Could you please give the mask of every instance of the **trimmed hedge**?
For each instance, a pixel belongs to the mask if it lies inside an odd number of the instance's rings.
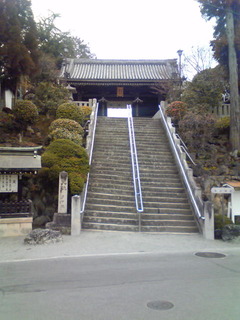
[[[20,123],[20,125],[24,127],[24,129],[29,125],[34,124],[36,121],[38,117],[38,110],[35,104],[28,100],[17,100],[13,109],[13,113],[15,117],[16,122]]]
[[[57,184],[60,171],[66,171],[69,175],[70,194],[78,194],[82,191],[87,175],[89,171],[89,161],[88,156],[85,149],[77,144],[67,139],[57,139],[50,143],[45,152],[43,153],[42,158],[43,171],[46,176],[46,179],[49,179]],[[46,171],[46,167],[50,169]]]
[[[57,118],[65,119],[69,119],[74,120],[80,124],[82,124],[84,117],[83,113],[80,108],[76,104],[72,103],[63,103],[57,108],[56,115]]]
[[[57,119],[52,122],[49,128],[49,132],[51,132],[57,129],[62,128],[63,128],[71,132],[77,133],[78,134],[83,135],[83,129],[79,123],[74,120],[69,119],[65,118],[59,118],[61,119]]]

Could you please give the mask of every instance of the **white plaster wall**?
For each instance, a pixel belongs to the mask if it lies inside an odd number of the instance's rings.
[[[5,106],[8,108],[12,109],[12,100],[14,97],[13,93],[9,90],[6,90],[5,93]]]
[[[234,216],[236,215],[240,215],[240,191],[234,191],[232,194],[232,212],[233,222],[234,220]]]

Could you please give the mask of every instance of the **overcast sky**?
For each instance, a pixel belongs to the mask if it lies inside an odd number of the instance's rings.
[[[123,0],[119,1],[109,0],[32,0],[32,9],[36,19],[40,16],[47,17],[49,10],[55,13],[59,13],[62,16],[56,20],[56,25],[63,31],[70,31],[72,35],[78,36],[88,44],[93,54],[94,52],[98,59],[166,59],[177,58],[177,50],[182,49],[186,54],[191,51],[192,46],[207,47],[212,39],[212,23],[205,21],[201,16],[198,2],[195,0]]]

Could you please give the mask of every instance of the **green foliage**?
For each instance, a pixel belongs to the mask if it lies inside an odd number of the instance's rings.
[[[0,128],[2,128],[4,132],[5,131],[9,131],[9,130],[13,129],[14,125],[14,116],[11,114],[5,113],[7,112],[0,111]]]
[[[209,112],[211,107],[217,106],[221,100],[222,94],[225,90],[226,86],[224,79],[224,75],[222,69],[218,68],[212,69],[207,69],[199,73],[193,78],[192,82],[188,82],[187,86],[183,92],[182,97],[182,101],[186,103],[189,109],[197,113],[204,113]]]
[[[23,128],[25,130],[28,125],[31,125],[35,123],[38,117],[38,110],[36,106],[31,101],[27,100],[17,100],[13,109],[13,113],[15,117],[16,122],[20,124]]]
[[[176,119],[174,120],[178,120],[182,119],[182,118],[186,112],[187,108],[187,106],[184,102],[180,101],[175,101],[173,102],[167,106],[166,110],[166,114],[170,117]]]
[[[218,229],[222,230],[225,225],[231,224],[233,223],[231,219],[224,215],[220,214],[216,214],[215,216],[214,214],[214,228],[215,230]]]
[[[50,136],[51,140],[62,139],[68,139],[72,141],[77,144],[82,145],[82,141],[83,129],[79,123],[73,120],[69,119],[63,119],[59,118],[61,119],[57,119],[52,122],[49,128]]]
[[[57,67],[60,68],[61,63],[64,57],[66,56],[70,58],[93,58],[94,56],[90,51],[89,47],[80,38],[71,36],[70,32],[64,32],[57,28],[55,24],[55,20],[59,17],[59,14],[51,13],[47,18],[41,18],[37,25],[38,32],[40,41],[40,48],[42,52],[50,57],[54,58]]]
[[[72,141],[77,144],[82,145],[82,136],[77,133],[75,133],[63,128],[58,128],[54,130],[50,133],[50,138],[51,140],[62,139],[68,139]]]
[[[56,115],[57,118],[61,118],[74,120],[80,124],[82,124],[84,120],[84,115],[80,107],[78,106],[74,103],[63,103],[57,108]]]
[[[51,132],[57,129],[62,128],[63,128],[71,132],[73,132],[82,135],[83,133],[83,129],[79,123],[73,120],[69,119],[64,119],[61,118],[54,120],[51,124],[49,128],[50,133]]]
[[[187,112],[183,119],[179,122],[179,131],[180,135],[183,140],[187,145],[189,147],[190,151],[194,151],[198,153],[199,151],[203,150],[212,139],[213,137],[215,121],[216,121],[214,116],[207,114],[196,114],[192,112]]]
[[[71,194],[76,195],[74,194],[79,194],[79,190],[82,190],[84,185],[85,181],[82,175],[78,173],[74,173],[70,172],[69,177],[69,184],[70,186]]]
[[[83,115],[83,122],[85,122],[90,119],[91,111],[92,113],[92,108],[88,106],[83,106],[81,107],[80,108],[80,109]]]
[[[47,180],[49,179],[57,184],[58,182],[58,177],[60,172],[64,171],[68,172],[69,176],[69,182],[71,194],[78,194],[82,191],[83,185],[86,179],[87,174],[89,171],[88,157],[85,149],[71,141],[66,139],[59,139],[53,141],[46,149],[42,156],[42,163],[43,167],[47,167],[50,169],[45,171]]]
[[[218,132],[221,133],[228,133],[230,128],[230,117],[226,116],[227,117],[223,117],[218,119],[217,120],[215,124],[215,126]]]
[[[0,37],[1,41],[0,50],[0,66],[2,83],[5,87],[10,88],[15,92],[19,86],[21,76],[28,76],[32,78],[36,75],[38,68],[39,49],[38,47],[36,26],[31,8],[31,4],[30,1],[24,0],[10,0],[6,1],[0,1]]]
[[[62,103],[67,101],[69,97],[69,93],[67,89],[62,86],[56,85],[54,83],[48,82],[41,82],[37,87],[35,91],[34,103],[36,104],[38,108],[40,113],[46,115],[46,114],[50,114],[55,115],[57,107]]]
[[[215,19],[216,22],[214,28],[214,39],[211,43],[214,52],[214,56],[217,61],[223,66],[228,67],[229,60],[228,59],[228,42],[226,32],[226,14],[228,10],[233,12],[235,35],[235,48],[237,53],[238,71],[239,74],[240,70],[240,26],[238,13],[240,12],[240,4],[239,0],[230,0],[226,1],[218,0],[197,0],[200,4],[201,12],[207,20]]]

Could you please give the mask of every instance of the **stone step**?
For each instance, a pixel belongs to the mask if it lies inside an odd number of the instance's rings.
[[[140,174],[141,180],[157,185],[159,184],[157,183],[161,181],[170,182],[177,182],[181,181],[179,175],[175,172],[173,172],[169,170],[157,170],[156,172],[152,171],[152,174],[155,173],[155,175],[154,177],[150,175],[148,177],[147,170],[145,175],[143,171],[140,166]]]
[[[176,186],[174,185],[169,187],[161,185],[158,185],[157,187],[154,185],[142,185],[142,189],[144,193],[149,194],[153,194],[154,192],[158,193],[159,192],[169,192],[170,194],[179,193],[185,193],[185,190],[182,185],[180,186]]]
[[[188,221],[194,221],[194,216],[193,218],[192,214],[173,214],[175,213],[169,214],[164,214],[160,213],[154,214],[150,214],[142,213],[141,215],[141,219],[145,221],[150,220],[165,220],[170,221],[168,220],[181,221],[181,220]]]
[[[151,180],[145,182],[142,178],[141,181],[142,189],[144,190],[150,187],[153,189],[157,188],[156,187],[165,189],[170,188],[175,188],[179,187],[183,188],[182,184],[180,181],[172,180],[168,179],[170,178],[166,178],[164,181],[163,177],[161,180],[159,180],[158,184],[157,184]]]
[[[136,213],[136,209],[135,206],[131,206],[121,205],[118,206],[114,205],[104,204],[100,206],[100,205],[95,203],[89,204],[87,201],[86,206],[86,211],[90,210],[99,211],[119,212],[126,213],[124,212],[132,213]]]
[[[157,220],[149,220],[145,221],[142,217],[141,221],[141,225],[142,227],[149,226],[164,226],[168,227],[172,226],[181,227],[191,227],[196,228],[196,222],[193,220]]]
[[[95,180],[89,184],[90,191],[91,189],[92,188],[96,188],[103,187],[110,190],[127,190],[132,189],[133,191],[133,183],[128,181],[115,181],[113,185],[113,183],[110,179],[109,181],[102,179],[98,179],[96,182]]]
[[[183,204],[188,203],[188,201],[185,194],[184,193],[180,196],[182,197],[175,197],[174,195],[156,196],[152,196],[150,193],[147,197],[146,194],[144,194],[146,197],[148,201],[144,203],[148,203],[150,207],[151,202],[152,203],[160,203],[158,204],[167,203],[179,203]]]
[[[124,212],[105,211],[90,210],[86,210],[84,214],[84,220],[86,216],[87,217],[115,217],[127,219],[133,219],[138,220],[139,218],[139,214],[137,213],[126,212],[122,213]]]
[[[126,201],[131,201],[134,199],[134,195],[133,191],[131,194],[116,194],[118,193],[112,194],[114,193],[95,192],[89,191],[88,194],[88,198],[91,199],[104,199]]]
[[[106,150],[108,151],[100,150],[94,150],[93,153],[94,159],[98,159],[99,160],[101,159],[106,161],[106,158],[117,159],[123,159],[130,158],[130,151],[122,152],[122,151],[118,149],[114,151]]]
[[[168,201],[173,199],[166,199],[165,201],[151,202],[147,200],[143,199],[143,201],[144,207],[146,211],[150,208],[152,209],[154,208],[162,210],[162,208],[169,208],[174,210],[175,209],[190,209],[190,207],[187,201],[183,202],[170,202]]]
[[[199,231],[197,227],[176,226],[142,226],[141,231],[144,232],[150,232],[148,233],[156,232],[160,233],[159,232],[175,234],[185,234],[198,233]]]
[[[88,222],[88,223],[83,222],[82,226],[84,229],[93,230],[100,230],[117,231],[135,232],[139,231],[139,227],[134,225],[128,225],[114,224],[92,223]]]
[[[92,205],[96,206],[98,205],[99,207],[102,206],[106,207],[105,206],[109,205],[109,207],[115,207],[113,206],[124,208],[122,207],[135,208],[135,200],[134,198],[126,200],[117,199],[111,198],[107,198],[89,197],[88,200],[87,206],[91,206]]]
[[[100,224],[105,224],[130,225],[138,225],[138,223],[137,219],[133,219],[116,217],[109,217],[111,216],[105,217],[87,216],[85,217],[84,218],[84,224],[89,223]]]
[[[127,169],[131,169],[132,165],[128,158],[127,160],[129,161],[121,162],[123,161],[116,162],[112,162],[108,164],[106,163],[97,162],[93,162],[91,169],[94,170],[103,170],[107,169],[110,170],[123,169],[121,170]]]
[[[88,193],[88,194],[92,192],[94,195],[95,191],[97,193],[102,192],[107,194],[118,195],[126,195],[126,194],[132,197],[134,197],[134,195],[133,186],[124,186],[124,189],[119,186],[119,188],[118,188],[115,186],[110,188],[106,188],[104,185],[99,187],[97,186],[89,186]]]
[[[132,170],[129,166],[123,167],[119,167],[115,166],[117,167],[107,168],[94,168],[91,171],[92,174],[97,173],[101,173],[105,175],[106,174],[110,175],[111,174],[121,175],[122,174],[126,175],[131,176],[132,172]]]
[[[175,214],[192,215],[192,211],[190,209],[178,208],[172,208],[161,206],[161,208],[156,208],[148,207],[144,206],[144,213],[147,214]]]

